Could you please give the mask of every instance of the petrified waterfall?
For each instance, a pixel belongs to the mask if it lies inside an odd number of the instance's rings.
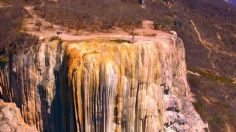
[[[120,39],[109,38],[104,38],[70,42],[49,41],[45,40],[23,52],[23,51],[11,56],[8,66],[1,70],[1,77],[0,82],[3,94],[4,101],[13,101],[20,109],[23,117],[26,123],[34,125],[41,131],[68,131],[91,132],[110,132],[114,131],[121,132],[148,132],[171,131],[178,131],[199,132],[204,131],[205,125],[191,103],[192,98],[186,77],[186,69],[184,48],[181,40],[172,35],[164,37],[139,37],[135,43],[131,43]]]
[[[124,44],[118,44],[104,41],[92,41],[90,42],[83,42],[80,44],[71,44],[67,49],[66,53],[67,61],[67,68],[66,75],[68,75],[68,87],[64,87],[64,93],[69,89],[70,94],[66,95],[71,99],[73,104],[68,104],[68,107],[73,108],[75,115],[70,116],[69,118],[75,118],[76,122],[76,129],[80,131],[119,131],[123,130],[140,131],[150,131],[162,129],[161,124],[163,124],[162,118],[163,112],[162,92],[160,88],[161,74],[158,51],[154,43],[150,42],[146,42],[134,44],[122,43]]]

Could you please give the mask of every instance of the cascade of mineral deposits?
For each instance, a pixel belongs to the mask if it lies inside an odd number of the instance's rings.
[[[191,103],[191,95],[186,76],[185,54],[182,42],[179,38],[170,35],[164,38],[162,37],[147,37],[138,39],[135,43],[129,43],[127,40],[102,38],[73,42],[45,41],[31,47],[25,52],[20,52],[10,57],[9,65],[0,72],[0,83],[2,90],[4,100],[15,102],[20,109],[23,117],[26,123],[35,125],[41,131],[54,131],[107,132],[118,131],[137,132],[182,131],[204,131],[205,125]]]

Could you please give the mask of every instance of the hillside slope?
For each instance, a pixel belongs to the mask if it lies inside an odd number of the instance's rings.
[[[187,16],[180,17],[180,21],[186,20],[186,25],[182,28],[175,28],[179,35],[183,39],[186,49],[186,59],[189,72],[188,78],[193,92],[194,92],[197,102],[195,106],[205,120],[208,121],[210,129],[215,132],[222,131],[235,131],[236,117],[234,110],[236,106],[236,99],[235,101],[236,89],[235,81],[236,73],[236,25],[236,13],[235,8],[220,1],[207,1],[201,0],[194,3],[190,1],[179,1],[175,3],[177,8],[181,8],[185,11],[179,14],[184,14]],[[199,73],[197,74],[191,74],[193,73]]]

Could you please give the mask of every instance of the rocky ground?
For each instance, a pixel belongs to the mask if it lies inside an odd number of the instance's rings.
[[[20,132],[38,132],[38,131],[35,126],[30,126],[24,122],[24,121],[21,115],[19,108],[13,103],[4,103],[1,99],[0,104],[0,132],[11,132],[15,131]]]

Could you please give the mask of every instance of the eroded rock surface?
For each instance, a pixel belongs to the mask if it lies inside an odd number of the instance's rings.
[[[201,132],[208,128],[193,107],[191,95],[186,78],[186,69],[184,48],[181,40],[172,35],[167,37],[152,37],[138,38],[134,44],[121,39],[96,39],[80,41],[59,43],[58,41],[44,41],[24,52],[19,52],[11,57],[9,66],[0,71],[1,79],[2,95],[4,100],[14,101],[20,109],[25,122],[31,125],[35,125],[40,131],[82,131],[80,132],[101,131],[112,132],[112,131],[143,132],[176,131]]]
[[[4,103],[1,99],[0,101],[0,132],[38,132],[38,131],[35,126],[30,126],[24,122],[24,121],[20,113],[20,111],[16,106],[14,103]]]

